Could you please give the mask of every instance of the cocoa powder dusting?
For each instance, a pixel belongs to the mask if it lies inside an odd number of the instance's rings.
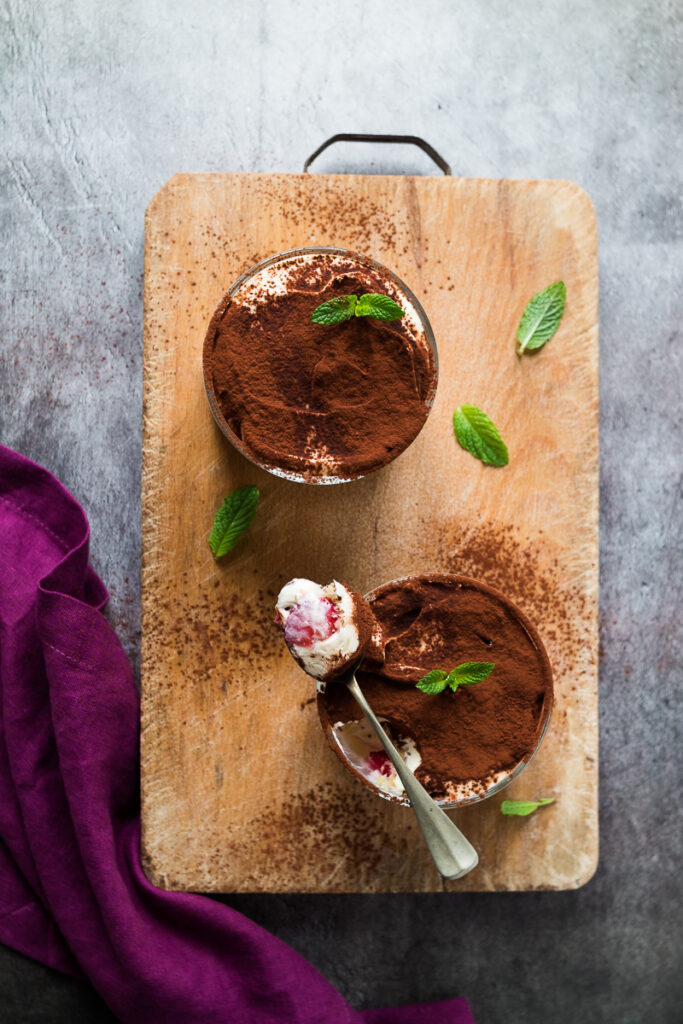
[[[269,282],[252,284],[248,300],[226,296],[211,320],[204,347],[205,373],[227,425],[248,456],[263,464],[311,476],[355,477],[385,465],[411,443],[426,420],[436,385],[436,364],[421,327],[419,331],[407,319],[384,323],[367,317],[354,317],[344,323],[327,326],[311,323],[311,314],[318,305],[335,297],[372,292],[389,294],[405,308],[406,303],[392,278],[362,264],[322,256],[289,270],[284,295]]]
[[[410,736],[416,741],[423,761],[415,774],[435,797],[448,797],[449,785],[470,786],[471,796],[482,790],[499,772],[507,772],[532,755],[552,701],[552,677],[549,663],[537,632],[513,604],[486,585],[459,576],[421,576],[385,585],[377,591],[371,606],[387,638],[384,666],[369,665],[357,677],[376,715],[388,720],[395,733]],[[496,666],[490,676],[479,684],[428,696],[414,686],[431,669],[448,670],[467,661],[491,662]],[[319,703],[324,725],[359,718],[354,700],[344,686],[329,684]]]
[[[395,880],[401,878],[418,842],[416,826],[404,808],[391,807],[369,792],[326,781],[305,793],[292,793],[287,799],[268,805],[262,813],[221,839],[242,891],[305,891],[345,892],[375,888],[380,870],[390,880],[387,889],[398,888]]]
[[[182,571],[193,559],[169,557],[180,545],[168,545],[171,489],[163,481],[186,473],[187,519],[199,522],[205,511],[193,486],[200,470],[214,470],[208,458],[186,466],[182,446],[165,447],[157,435],[147,467],[144,630],[145,651],[147,828],[173,820],[173,834],[190,837],[174,846],[180,887],[208,886],[243,891],[402,891],[441,887],[440,879],[424,883],[430,865],[416,869],[422,847],[410,811],[380,799],[348,774],[322,743],[311,691],[286,678],[281,638],[271,625],[276,583],[291,567],[279,548],[264,561],[255,554],[229,565]],[[338,556],[367,587],[404,572],[448,571],[481,579],[503,591],[534,621],[547,648],[555,675],[556,708],[536,776],[555,793],[571,786],[581,794],[581,813],[574,819],[563,812],[562,841],[576,829],[591,835],[590,797],[597,791],[594,756],[596,600],[591,531],[567,544],[550,525],[547,534],[516,517],[512,523],[505,503],[436,508],[420,502],[422,482],[404,477],[400,461],[392,470],[392,488],[414,488],[415,503],[391,537],[370,502],[353,515],[357,499],[337,487],[320,496],[337,512],[344,498],[344,532],[335,538]],[[430,297],[429,313],[461,280],[440,243],[389,190],[378,197],[364,193],[362,205],[343,177],[321,176],[318,190],[296,176],[255,178],[239,187],[256,198],[240,206],[239,242],[211,215],[189,242],[181,217],[163,238],[174,259],[163,271],[161,297],[150,298],[150,315],[165,326],[145,343],[157,369],[166,370],[167,303],[175,303],[186,336],[195,337],[222,291],[239,272],[270,255],[251,210],[276,205],[283,222],[296,228],[292,244],[336,244],[372,252]],[[558,834],[543,820],[544,837],[522,871],[515,866],[515,856],[500,858],[500,844],[510,831],[494,800],[459,812],[481,854],[484,871],[456,886],[537,888],[555,884]],[[298,761],[282,779],[288,757],[272,762],[253,738],[270,713],[272,689],[249,669],[257,661],[265,667],[263,675],[285,686],[292,714],[281,703]],[[317,564],[300,538],[319,528],[318,505],[300,511],[291,538],[291,563],[314,573]],[[237,816],[228,793],[236,759],[247,763],[253,785],[245,787],[245,815]],[[419,699],[453,709],[495,680],[495,673],[474,688]],[[149,411],[163,418],[164,431],[179,430],[180,405],[169,418],[148,387]],[[397,636],[392,656],[394,668],[409,646]],[[351,572],[325,556],[325,572]],[[410,692],[411,685],[392,682],[393,692]],[[476,656],[498,663],[488,649]],[[150,489],[150,468],[155,471],[154,494]],[[456,714],[446,720],[455,734]],[[538,795],[522,788],[515,796]],[[106,377],[106,365],[93,370]]]
[[[594,643],[595,602],[586,593],[584,581],[567,564],[562,553],[541,530],[535,538],[529,538],[513,524],[478,522],[474,525],[434,519],[424,524],[425,535],[433,538],[434,549],[430,561],[439,570],[478,578],[502,591],[529,616],[539,631],[551,658],[556,684],[576,672]]]

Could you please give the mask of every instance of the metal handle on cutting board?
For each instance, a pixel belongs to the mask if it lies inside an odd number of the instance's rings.
[[[388,143],[411,144],[416,146],[425,152],[437,165],[444,174],[450,177],[451,173],[450,166],[432,146],[420,137],[409,135],[340,133],[334,135],[321,144],[308,158],[304,163],[303,172],[308,172],[310,165],[320,154],[334,143],[343,141],[356,142]]]

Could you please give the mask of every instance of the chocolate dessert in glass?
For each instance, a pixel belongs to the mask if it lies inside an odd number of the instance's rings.
[[[243,455],[263,469],[291,480],[309,483],[338,483],[357,479],[388,464],[409,446],[425,424],[434,400],[438,377],[436,345],[430,323],[414,294],[390,270],[359,254],[333,248],[302,248],[276,255],[252,268],[235,283],[215,311],[205,337],[203,355],[204,381],[212,413],[222,432]],[[385,296],[400,309],[398,319],[386,320],[362,314],[361,298]],[[319,323],[311,319],[317,308],[328,303],[344,305],[349,300],[350,315],[340,323]]]
[[[477,802],[501,790],[520,773],[537,750],[548,725],[553,702],[552,671],[542,641],[529,619],[502,593],[477,580],[451,573],[410,576],[385,584],[366,596],[375,623],[347,661],[363,659],[356,675],[362,691],[409,766],[433,798],[446,808]],[[366,786],[390,800],[406,803],[401,783],[375,735],[337,672],[327,675],[319,686],[318,711],[328,742],[347,769]],[[426,692],[419,687],[433,673],[449,675],[454,669],[462,684],[443,685],[440,692]],[[328,619],[322,628],[327,646],[333,645],[336,622]],[[479,682],[456,668],[480,665]],[[318,633],[304,643],[319,641]]]

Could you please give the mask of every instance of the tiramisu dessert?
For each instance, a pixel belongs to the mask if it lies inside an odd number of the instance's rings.
[[[304,482],[331,483],[354,479],[382,467],[408,447],[424,425],[435,395],[437,379],[436,350],[429,322],[414,295],[391,272],[365,257],[340,250],[300,249],[264,261],[241,278],[221,302],[210,323],[204,343],[204,378],[212,412],[223,432],[245,456],[267,470]]]
[[[334,581],[324,587],[308,579],[294,578],[281,589],[276,603],[276,622],[282,629],[289,651],[306,673],[322,682],[336,678],[357,661],[371,642],[374,622],[372,613],[366,601],[352,588]]]
[[[540,637],[522,612],[496,590],[480,582],[456,575],[428,575],[405,578],[382,586],[368,598],[376,623],[374,641],[366,646],[364,660],[356,678],[376,715],[382,720],[411,768],[433,797],[451,805],[472,802],[498,790],[515,776],[535,752],[546,728],[553,700],[552,672]],[[400,800],[403,787],[347,688],[333,681],[318,690],[318,709],[330,746],[362,782]]]

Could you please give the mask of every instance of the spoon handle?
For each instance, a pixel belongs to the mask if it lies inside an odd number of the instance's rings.
[[[431,797],[404,762],[368,703],[359,686],[354,673],[346,679],[346,684],[372,726],[400,779],[414,811],[425,840],[439,872],[447,879],[456,879],[471,871],[478,863],[478,853],[452,821]]]

